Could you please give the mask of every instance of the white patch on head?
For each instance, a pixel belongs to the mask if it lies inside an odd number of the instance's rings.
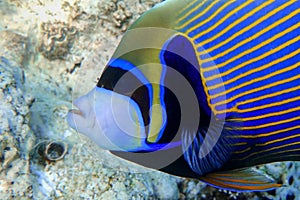
[[[69,125],[73,128],[87,136],[102,148],[110,150],[125,151],[143,149],[145,146],[146,136],[143,119],[138,105],[130,98],[126,96],[118,94],[112,91],[96,87],[86,95],[75,100],[74,104],[80,111],[70,111],[67,118]]]

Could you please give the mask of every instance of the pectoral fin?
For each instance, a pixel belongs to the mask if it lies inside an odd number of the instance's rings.
[[[234,191],[242,192],[251,191],[264,191],[274,189],[278,187],[281,187],[282,185],[277,183],[271,178],[267,176],[262,174],[257,171],[250,168],[246,168],[244,169],[238,169],[226,171],[222,171],[213,173],[206,174],[205,176],[200,177],[200,179],[208,184],[218,188]]]

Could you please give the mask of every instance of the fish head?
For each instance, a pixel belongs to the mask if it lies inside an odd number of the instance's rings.
[[[71,110],[68,114],[67,119],[70,127],[87,136],[99,146],[103,149],[117,151],[135,151],[142,147],[144,142],[146,141],[146,135],[142,115],[138,106],[131,98],[117,93],[113,91],[98,87],[95,88],[85,95],[80,97],[74,101],[74,104],[78,109]]]

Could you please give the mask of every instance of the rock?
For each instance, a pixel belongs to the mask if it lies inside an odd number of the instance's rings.
[[[32,102],[23,100],[26,98],[26,94],[23,89],[22,85],[23,81],[22,76],[22,71],[19,66],[12,65],[10,61],[3,57],[0,57],[0,98],[1,96],[0,105],[0,114],[1,118],[0,129],[0,157],[2,158],[0,161],[1,166],[0,169],[0,188],[3,190],[0,195],[2,199],[8,199],[16,197],[21,198],[28,198],[32,197],[32,190],[31,192],[32,185],[29,168],[29,151],[33,146],[35,138],[34,135],[28,126],[29,114],[30,107]]]
[[[17,33],[13,31],[5,30],[1,31],[1,28],[0,30],[0,39],[1,37],[0,44],[0,55],[13,62],[21,64],[26,58],[27,54],[26,52],[27,48],[27,42],[28,44],[27,37],[19,33]]]

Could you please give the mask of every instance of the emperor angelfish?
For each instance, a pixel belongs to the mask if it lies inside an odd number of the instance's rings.
[[[300,161],[300,0],[257,0],[253,1],[243,0],[236,1],[218,0],[167,0],[157,5],[143,15],[129,28],[102,74],[96,87],[86,95],[77,99],[73,104],[80,110],[72,110],[68,115],[68,122],[71,127],[86,135],[101,147],[118,156],[145,166],[178,176],[198,179],[216,187],[236,191],[262,191],[282,186],[271,178],[250,168],[257,165],[281,161]]]

